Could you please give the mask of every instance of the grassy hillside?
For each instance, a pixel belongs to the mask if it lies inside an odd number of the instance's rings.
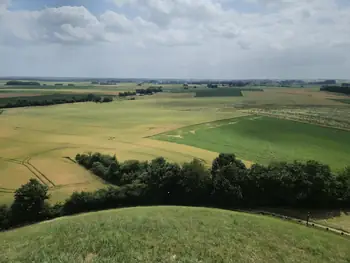
[[[329,165],[334,168],[343,168],[347,165],[350,158],[350,132],[308,124],[268,117],[261,117],[248,116],[227,120],[212,122],[183,128],[153,137],[153,138],[197,147],[216,152],[232,152],[237,154],[241,158],[264,164],[274,161],[316,160]]]
[[[344,237],[273,218],[219,210],[215,209],[171,207],[155,207],[153,208],[131,208],[86,214],[47,222],[0,234],[1,253],[0,262],[92,262],[96,263],[105,262],[269,262],[311,262],[320,263],[325,262],[344,263],[350,261],[350,255],[348,249],[350,245],[350,240]]]

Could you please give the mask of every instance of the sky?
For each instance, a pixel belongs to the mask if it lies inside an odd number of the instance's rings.
[[[325,78],[350,79],[350,0],[0,0],[0,76],[78,77],[151,78],[259,79],[264,78],[289,79],[312,79]]]

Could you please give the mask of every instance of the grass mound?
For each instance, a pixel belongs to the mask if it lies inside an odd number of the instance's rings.
[[[87,214],[55,220],[0,234],[1,238],[1,253],[0,262],[142,262],[295,262],[332,262],[341,263],[350,261],[350,255],[348,251],[350,240],[344,237],[273,218],[214,209],[174,207],[145,207],[114,210]]]

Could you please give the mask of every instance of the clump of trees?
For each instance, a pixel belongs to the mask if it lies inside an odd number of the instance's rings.
[[[163,91],[161,86],[157,87],[153,86],[151,86],[146,89],[136,89],[136,93],[138,94],[145,95],[151,95],[155,93],[158,93]]]
[[[331,86],[325,85],[320,88],[321,91],[326,91],[331,92],[340,93],[348,95],[350,95],[350,86],[345,85],[339,86]]]
[[[207,87],[210,88],[218,88],[218,84],[209,83],[208,85],[207,83]]]
[[[119,93],[119,97],[123,97],[134,96],[139,94],[140,95],[152,95],[156,93],[161,92],[163,91],[161,86],[157,87],[155,87],[151,86],[146,89],[136,89],[136,91],[129,91],[121,92]]]
[[[38,82],[29,81],[25,81],[11,80],[12,81],[8,81],[5,85],[12,86],[40,86],[40,83]]]
[[[59,104],[63,104],[79,102],[90,102],[103,103],[112,102],[113,98],[110,96],[106,96],[102,97],[98,95],[92,94],[73,95],[71,94],[55,94],[51,95],[35,96],[30,97],[0,98],[0,108],[15,108],[19,107],[40,106],[46,106]]]
[[[0,206],[0,228],[5,229],[61,216],[84,212],[123,207],[149,205],[169,205],[208,206],[222,208],[230,208],[278,207],[323,209],[330,208],[350,208],[350,167],[336,174],[328,166],[315,161],[287,163],[283,162],[273,163],[267,166],[256,164],[248,168],[232,154],[221,154],[214,159],[210,168],[206,167],[201,161],[195,159],[181,165],[168,161],[161,157],[148,161],[131,160],[123,162],[119,162],[116,157],[99,153],[85,153],[76,155],[76,161],[97,176],[110,183],[110,187],[93,192],[76,192],[62,204],[51,206],[46,202],[49,197],[47,188],[34,179],[17,190],[15,194],[15,200],[11,207]]]
[[[128,91],[124,91],[126,92],[121,92],[119,93],[119,97],[123,97],[134,96],[136,95],[136,92]]]

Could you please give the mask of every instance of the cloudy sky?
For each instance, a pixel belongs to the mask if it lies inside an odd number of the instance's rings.
[[[206,78],[236,79],[241,78],[337,78],[350,79],[350,0],[0,0],[0,76],[99,77]]]

